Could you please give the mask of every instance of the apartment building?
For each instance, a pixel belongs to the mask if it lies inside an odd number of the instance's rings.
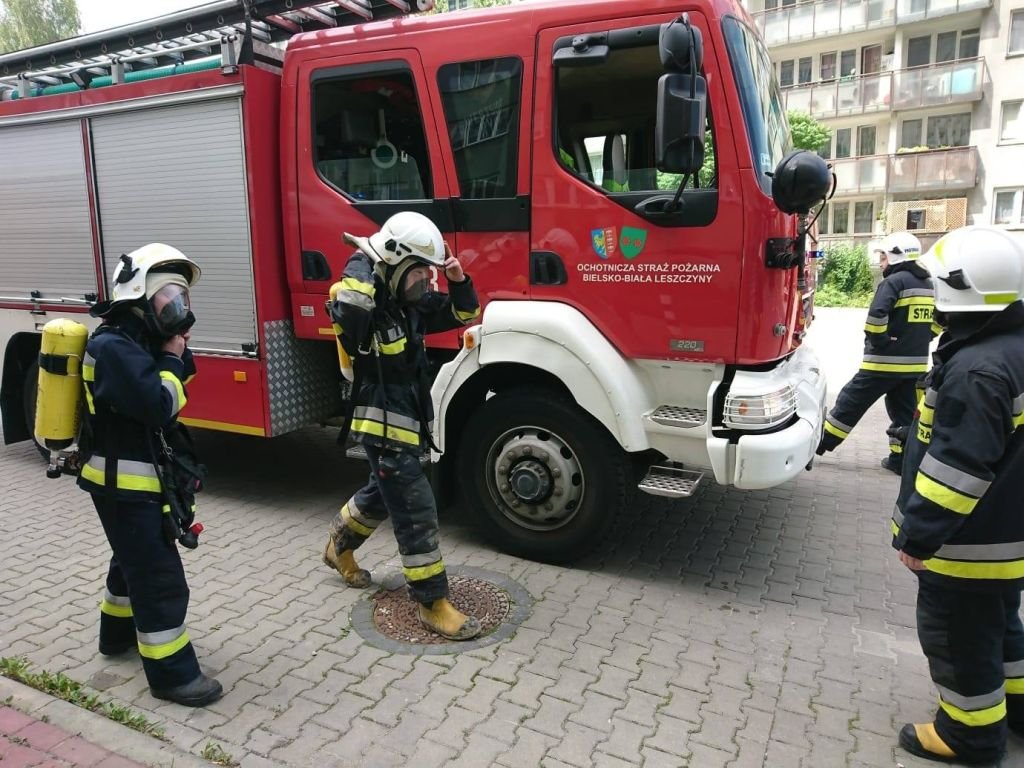
[[[787,109],[808,112],[833,129],[831,139],[819,152],[833,163],[838,179],[837,193],[818,222],[822,238],[868,241],[891,231],[913,229],[926,245],[946,231],[970,223],[995,223],[1024,230],[1024,0],[811,0],[748,0],[748,6],[769,47]]]

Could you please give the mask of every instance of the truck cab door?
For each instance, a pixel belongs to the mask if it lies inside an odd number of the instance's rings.
[[[436,115],[419,54],[412,50],[391,50],[376,53],[326,57],[301,64],[298,72],[297,155],[298,228],[301,247],[301,278],[296,285],[294,264],[290,270],[296,335],[307,338],[334,336],[322,307],[330,286],[339,277],[353,249],[342,241],[343,231],[362,237],[373,233],[394,213],[413,210],[431,218],[451,244],[453,233],[450,187],[440,152]]]
[[[659,26],[679,15],[664,14],[589,22],[542,30],[539,35],[533,131],[531,251],[548,266],[530,282],[533,299],[565,302],[580,309],[629,358],[724,361],[734,358],[743,238],[743,211],[737,155],[730,137],[742,124],[732,125],[722,79],[730,73],[727,60],[701,11],[685,9],[704,37],[704,69],[708,86],[706,164],[696,180],[688,180],[679,211],[665,216],[645,207],[652,199],[674,195],[681,177],[659,172],[654,163],[658,81],[664,73],[658,53]],[[566,276],[563,282],[537,278],[551,275],[552,264]]]

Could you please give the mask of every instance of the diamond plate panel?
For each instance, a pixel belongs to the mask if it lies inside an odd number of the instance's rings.
[[[342,412],[341,380],[335,347],[329,343],[295,338],[290,319],[264,322],[268,386],[271,421],[271,436],[283,434],[326,419]]]

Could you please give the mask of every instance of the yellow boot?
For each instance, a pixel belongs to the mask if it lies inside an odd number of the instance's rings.
[[[899,743],[901,747],[912,754],[932,761],[950,763],[958,760],[958,756],[952,750],[941,738],[936,731],[933,723],[904,725],[899,734]]]
[[[338,555],[334,538],[330,536],[324,551],[323,562],[338,572],[349,586],[360,588],[367,588],[371,582],[371,575],[369,571],[359,568],[354,557],[354,551],[350,549],[344,550]]]
[[[481,625],[477,618],[463,614],[454,607],[448,599],[442,598],[432,603],[429,607],[422,604],[418,606],[418,614],[421,624],[425,627],[448,639],[459,641],[472,639],[480,633]]]

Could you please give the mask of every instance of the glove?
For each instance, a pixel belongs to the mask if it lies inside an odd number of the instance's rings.
[[[897,439],[901,443],[906,443],[909,436],[909,432],[910,428],[907,426],[895,426],[887,429],[886,432],[887,436]]]

